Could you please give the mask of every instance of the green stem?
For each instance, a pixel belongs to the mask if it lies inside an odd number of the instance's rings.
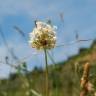
[[[47,50],[45,49],[44,48],[45,58],[46,70],[46,82],[45,80],[46,84],[45,83],[46,87],[46,96],[49,96],[49,86],[48,73],[48,65],[47,54]]]
[[[50,54],[51,53],[47,52],[48,53],[48,57],[49,57],[53,64],[53,67],[56,68],[56,63],[53,58]],[[55,96],[58,96],[58,90],[57,83],[57,79],[55,79],[56,81],[56,89],[55,87],[56,91],[55,89],[56,93]]]

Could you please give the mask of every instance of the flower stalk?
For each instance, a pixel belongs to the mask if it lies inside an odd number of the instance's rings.
[[[46,73],[45,71],[46,75],[46,79],[45,83],[47,84],[45,84],[46,90],[46,96],[49,96],[49,86],[48,73],[48,62],[47,58],[48,60],[47,55],[47,49],[44,49],[45,59]]]

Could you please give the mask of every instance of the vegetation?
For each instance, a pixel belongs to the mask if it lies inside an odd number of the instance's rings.
[[[87,48],[82,48],[79,50],[79,54],[77,55],[71,56],[73,57],[68,58],[68,60],[63,62],[59,62],[58,64],[53,64],[49,66],[49,85],[49,96],[79,96],[80,94],[81,89],[80,88],[80,81],[82,76],[83,70],[83,66],[86,61],[90,63],[90,67],[89,80],[92,84],[94,87],[94,92],[96,89],[96,39],[92,44],[90,48],[86,49]],[[9,78],[10,79],[0,80],[0,96],[36,96],[38,95],[36,94],[40,94],[37,96],[41,96],[40,93],[43,96],[44,96],[46,88],[45,87],[45,70],[44,70],[41,68],[35,67],[33,71],[29,73],[27,72],[24,73],[26,74],[17,74],[19,73],[11,74]],[[88,92],[90,93],[86,96],[95,96],[94,93]]]

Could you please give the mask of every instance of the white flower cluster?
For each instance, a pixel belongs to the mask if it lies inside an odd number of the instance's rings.
[[[33,48],[36,48],[38,50],[45,49],[43,48],[49,49],[54,48],[56,43],[56,38],[55,27],[54,27],[49,24],[39,21],[36,22],[36,27],[32,30],[34,31],[30,33],[30,38],[29,42]]]

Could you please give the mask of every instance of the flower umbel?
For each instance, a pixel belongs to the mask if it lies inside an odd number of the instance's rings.
[[[30,38],[29,42],[32,47],[38,49],[36,50],[46,49],[50,49],[55,47],[56,42],[56,38],[55,27],[50,25],[50,24],[45,23],[40,21],[36,21],[36,27],[32,30],[34,31],[30,33]]]

